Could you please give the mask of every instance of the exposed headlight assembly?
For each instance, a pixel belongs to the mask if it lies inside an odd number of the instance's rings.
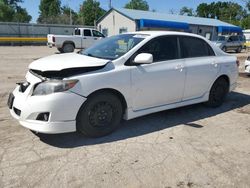
[[[49,81],[42,82],[35,86],[32,96],[33,95],[46,95],[58,92],[61,92],[66,91],[74,87],[78,81],[79,80],[51,80]]]

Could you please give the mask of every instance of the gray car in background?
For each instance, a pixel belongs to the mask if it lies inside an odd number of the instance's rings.
[[[242,36],[236,35],[238,36],[218,36],[217,40],[215,41],[213,41],[216,45],[224,51],[224,52],[232,50],[237,51],[235,52],[240,53],[243,48],[244,44],[244,38]]]

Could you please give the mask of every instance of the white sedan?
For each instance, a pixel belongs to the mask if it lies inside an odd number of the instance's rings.
[[[96,137],[103,136],[112,132],[118,127],[122,118],[127,120],[151,113],[197,103],[205,102],[208,106],[217,107],[221,105],[227,94],[235,88],[238,75],[237,58],[225,53],[203,37],[193,34],[178,32],[156,31],[147,31],[123,34],[107,38],[84,51],[77,53],[54,55],[37,60],[30,64],[26,77],[26,82],[19,83],[9,97],[8,104],[11,115],[19,121],[21,125],[36,132],[47,133],[61,133],[79,131],[87,136]]]
[[[245,62],[245,71],[246,73],[250,73],[250,56],[248,56],[247,60]]]

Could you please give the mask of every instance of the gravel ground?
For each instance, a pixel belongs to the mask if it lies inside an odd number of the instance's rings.
[[[20,126],[18,122],[11,117],[6,106],[7,94],[15,88],[15,83],[23,80],[29,63],[38,58],[55,53],[55,49],[50,49],[46,47],[0,47],[0,72],[1,78],[0,87],[0,187],[125,187],[157,187],[168,188],[181,187],[228,187],[246,188],[250,186],[250,78],[246,74],[240,73],[239,84],[236,90],[229,95],[224,105],[216,109],[207,108],[200,104],[157,113],[121,123],[121,128],[111,135],[102,138],[94,139],[86,138],[76,133],[54,135],[34,134],[30,131]],[[240,71],[243,72],[243,63],[246,58],[246,53],[237,54],[241,62]]]

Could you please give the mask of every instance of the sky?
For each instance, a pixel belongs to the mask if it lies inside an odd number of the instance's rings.
[[[180,9],[184,6],[186,6],[194,9],[195,10],[197,6],[201,3],[210,3],[216,0],[203,0],[205,1],[197,0],[145,0],[149,3],[150,10],[154,9],[158,12],[165,13],[170,13],[170,10],[174,11],[175,14],[178,14]],[[36,21],[39,15],[39,8],[40,0],[24,0],[24,2],[20,4],[23,8],[25,8],[32,17],[32,23],[36,23]],[[80,4],[82,4],[83,0],[61,0],[62,4],[63,5],[67,5],[77,12],[79,11]],[[129,0],[112,0],[112,6],[115,8],[120,8],[124,7],[125,4],[129,2]],[[108,10],[109,0],[99,0],[100,4],[103,9]],[[234,0],[233,2],[239,3],[240,4],[244,7],[245,5],[244,0]]]

